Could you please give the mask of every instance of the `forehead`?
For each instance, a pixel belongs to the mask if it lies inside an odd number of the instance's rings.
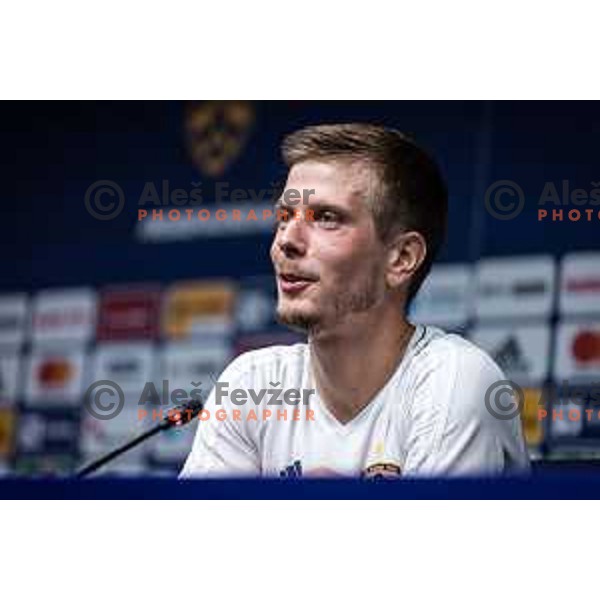
[[[372,181],[372,171],[364,161],[347,161],[331,160],[327,161],[307,160],[293,166],[289,172],[286,184],[286,189],[297,189],[302,195],[304,190],[316,190],[309,197],[309,202],[325,200],[329,202],[342,203],[358,208],[366,206],[363,198],[368,194],[369,186]]]

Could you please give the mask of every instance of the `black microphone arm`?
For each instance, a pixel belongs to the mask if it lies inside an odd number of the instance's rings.
[[[109,462],[158,433],[165,430],[175,427],[181,427],[188,424],[199,414],[203,407],[203,401],[199,399],[195,399],[177,408],[172,410],[170,415],[161,420],[158,424],[137,436],[116,449],[97,459],[82,468],[75,473],[76,478],[83,478],[96,471]]]

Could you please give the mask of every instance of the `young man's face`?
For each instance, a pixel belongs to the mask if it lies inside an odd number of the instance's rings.
[[[293,207],[282,205],[291,214],[295,208],[302,212],[302,218],[279,222],[271,249],[271,256],[275,269],[278,291],[278,316],[283,323],[311,332],[329,330],[340,325],[353,323],[352,317],[377,308],[385,298],[385,248],[377,234],[372,214],[365,200],[371,179],[368,167],[359,163],[304,161],[291,168],[286,184],[286,190],[313,190],[306,205],[301,203]]]

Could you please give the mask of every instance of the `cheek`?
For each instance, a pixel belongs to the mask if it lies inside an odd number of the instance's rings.
[[[357,256],[353,261],[346,265],[344,270],[340,269],[339,277],[341,285],[350,292],[351,291],[361,290],[367,287],[372,287],[376,284],[374,280],[378,278],[377,270],[377,265],[367,259],[363,256]]]
[[[275,263],[277,251],[276,237],[274,237],[270,247],[269,253],[271,261]]]
[[[347,279],[351,276],[355,277],[363,274],[368,275],[375,269],[382,259],[379,254],[373,246],[370,240],[363,236],[345,240],[338,240],[327,246],[322,248],[320,256],[322,264],[330,273],[330,275],[336,279],[343,279],[348,286],[352,282]]]

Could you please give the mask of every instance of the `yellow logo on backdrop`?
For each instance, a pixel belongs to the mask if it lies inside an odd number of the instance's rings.
[[[255,121],[255,110],[252,104],[246,101],[209,101],[205,102],[192,103],[188,109],[185,122],[185,128],[188,148],[194,163],[202,174],[212,177],[221,176],[238,157],[247,143]]]
[[[528,446],[537,446],[542,442],[543,436],[542,424],[538,415],[538,409],[545,406],[544,402],[540,403],[542,396],[542,388],[524,388],[524,402],[521,415],[521,418],[525,439]]]
[[[0,409],[0,456],[6,456],[11,452],[14,427],[14,413],[9,409]]]
[[[235,298],[235,291],[232,285],[226,282],[189,282],[174,285],[167,293],[164,308],[163,326],[166,336],[172,339],[181,339],[188,338],[194,335],[217,333],[221,334],[228,333],[232,326]]]

